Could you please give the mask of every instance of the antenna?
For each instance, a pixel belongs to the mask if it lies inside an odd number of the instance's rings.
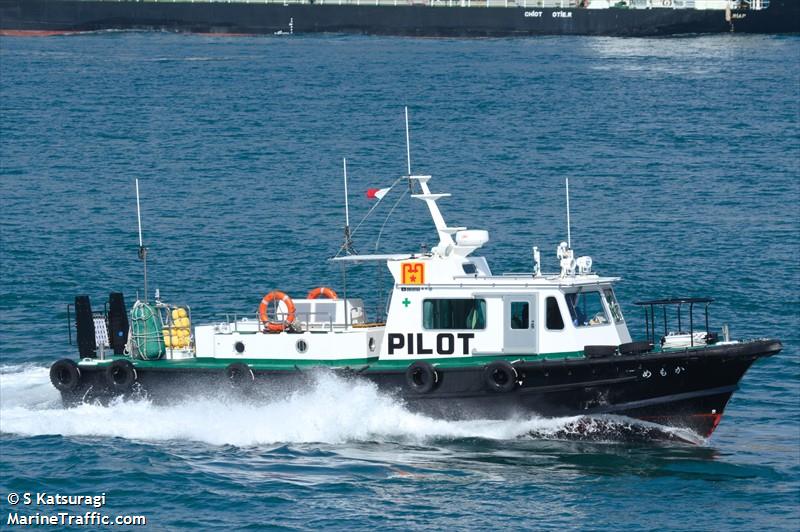
[[[348,192],[347,171],[347,167],[346,158],[343,158],[343,165],[344,187],[345,205],[346,225],[346,229],[349,233],[349,207]]]
[[[349,202],[348,193],[347,170],[346,158],[343,158],[344,193],[345,199],[345,208],[346,224],[344,230],[344,251],[349,254],[354,254],[355,250],[353,249],[349,219]]]
[[[405,106],[405,124],[406,136],[407,158],[407,165],[408,175],[411,176],[411,167],[410,144],[409,121],[408,112],[408,108],[409,107]]]
[[[145,304],[147,301],[148,288],[147,277],[147,249],[143,244],[141,214],[140,202],[139,183],[138,177],[135,181],[136,193],[137,216],[138,226],[139,244],[138,255],[139,259],[143,261],[144,292],[144,296]]]
[[[571,231],[570,216],[569,193],[569,182],[568,178],[565,178],[566,192],[566,203],[567,225],[567,230],[568,242],[567,240],[568,249],[571,249]]]

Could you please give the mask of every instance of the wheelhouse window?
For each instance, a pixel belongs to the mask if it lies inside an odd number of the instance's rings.
[[[602,294],[598,291],[589,291],[585,292],[569,293],[565,294],[565,298],[573,324],[577,327],[589,327],[609,324],[609,320],[602,301]]]
[[[564,330],[564,323],[560,308],[557,299],[551,296],[546,299],[546,328],[550,330]]]
[[[423,303],[423,328],[428,329],[486,329],[486,303],[484,299],[426,299]]]
[[[529,329],[529,302],[511,302],[510,307],[510,325],[511,329]]]
[[[609,288],[603,290],[606,301],[608,308],[615,323],[620,323],[625,321],[622,314],[621,309],[615,297],[613,290]]]

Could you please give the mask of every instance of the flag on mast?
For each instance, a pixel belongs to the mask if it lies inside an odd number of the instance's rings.
[[[368,189],[366,195],[368,199],[376,199],[380,200],[388,193],[391,187],[387,187],[389,188],[384,188],[380,189],[372,188]]]

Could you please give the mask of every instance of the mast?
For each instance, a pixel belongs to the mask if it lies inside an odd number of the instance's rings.
[[[571,232],[570,215],[569,192],[569,182],[568,178],[565,178],[565,182],[566,188],[565,192],[566,194],[566,204],[567,226],[567,234],[568,240],[567,239],[568,249],[572,249],[571,246]]]
[[[345,205],[345,215],[346,221],[344,231],[344,243],[343,248],[346,254],[355,254],[356,252],[353,247],[350,228],[349,217],[349,202],[348,191],[347,168],[346,158],[343,158],[344,193]]]
[[[455,244],[451,236],[464,227],[448,227],[436,202],[440,199],[451,195],[447,193],[431,193],[430,189],[427,183],[431,176],[412,175],[411,170],[410,141],[410,133],[408,108],[406,105],[405,110],[406,144],[407,150],[407,166],[409,182],[409,190],[413,189],[412,185],[415,180],[420,186],[421,193],[417,194],[412,194],[411,197],[425,201],[428,207],[440,240],[436,249],[443,253],[448,247]]]
[[[345,230],[349,233],[349,203],[348,194],[347,171],[347,167],[346,158],[343,158],[343,166],[344,188],[345,210],[346,220]]]
[[[140,201],[139,184],[138,178],[135,179],[136,196],[138,231],[139,242],[138,255],[139,259],[143,261],[143,272],[144,294],[144,301],[147,302],[148,298],[147,262],[147,249],[143,244]]]
[[[411,167],[410,144],[410,136],[409,123],[408,108],[409,107],[405,106],[405,124],[406,136],[407,158],[407,174],[410,178],[411,174]]]
[[[350,255],[357,254],[353,248],[349,220],[349,205],[346,158],[343,158],[343,176],[344,184],[345,206],[345,214],[344,243],[343,247],[346,254]],[[347,292],[347,265],[342,262],[342,275],[344,303],[344,326],[347,331],[349,322],[349,314]]]

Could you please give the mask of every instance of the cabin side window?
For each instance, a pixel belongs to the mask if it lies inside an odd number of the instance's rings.
[[[564,330],[564,323],[557,299],[551,296],[546,299],[546,328],[550,330]]]
[[[423,303],[423,329],[463,329],[467,330],[486,329],[486,303],[484,299],[426,299]]]
[[[566,293],[565,298],[573,324],[577,327],[587,327],[605,325],[609,323],[608,317],[603,304],[600,291],[588,291],[586,292]]]
[[[617,323],[625,322],[622,314],[621,309],[615,297],[613,290],[609,288],[605,288],[603,292],[606,300],[607,305],[613,319]]]

